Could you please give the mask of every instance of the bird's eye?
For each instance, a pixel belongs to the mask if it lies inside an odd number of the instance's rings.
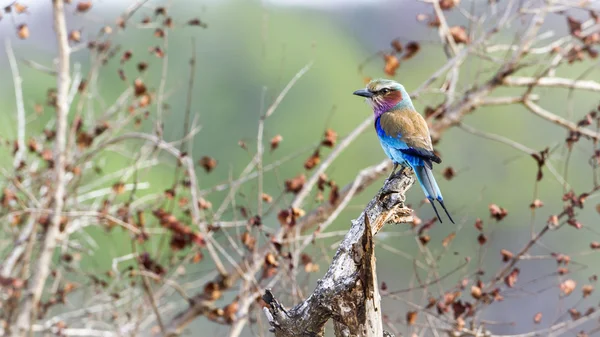
[[[386,94],[391,90],[387,88],[385,88],[380,90],[382,92],[380,93]]]

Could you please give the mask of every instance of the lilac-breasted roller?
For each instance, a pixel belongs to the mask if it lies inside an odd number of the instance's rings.
[[[434,203],[438,201],[453,224],[454,222],[444,204],[442,195],[432,172],[432,163],[441,163],[441,159],[434,153],[429,130],[426,121],[415,109],[409,95],[403,85],[391,80],[381,79],[375,79],[370,82],[365,89],[356,90],[353,95],[364,96],[373,109],[375,121],[374,126],[383,149],[386,154],[395,165],[389,177],[393,175],[398,165],[407,165],[412,168],[427,198],[432,205],[438,219],[442,222]]]

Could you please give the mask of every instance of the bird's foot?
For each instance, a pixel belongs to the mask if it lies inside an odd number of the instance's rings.
[[[387,178],[386,181],[391,180],[394,175],[395,175],[397,167],[398,167],[398,163],[393,163],[393,167],[391,172]]]
[[[400,172],[406,176],[410,176],[412,174],[413,170],[410,166],[404,166],[402,167]]]

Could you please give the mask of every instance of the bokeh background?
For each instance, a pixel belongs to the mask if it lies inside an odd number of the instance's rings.
[[[165,138],[172,141],[181,137],[192,48],[191,37],[195,39],[197,62],[192,110],[202,128],[193,143],[193,158],[209,155],[218,160],[218,169],[209,174],[199,171],[200,186],[205,189],[239,175],[252,156],[237,144],[241,140],[254,150],[259,116],[297,71],[312,61],[311,70],[296,84],[266,124],[265,140],[281,133],[283,140],[277,150],[265,156],[267,164],[302,150],[299,155],[266,176],[265,191],[278,196],[283,190],[282,181],[304,171],[302,165],[328,126],[343,137],[370,115],[370,108],[351,92],[364,86],[365,77],[385,77],[382,58],[372,55],[389,47],[392,40],[420,42],[422,49],[418,56],[403,62],[394,78],[412,91],[446,62],[437,31],[416,20],[416,15],[431,12],[427,4],[412,0],[366,1],[225,1],[149,1],[149,6],[170,5],[169,14],[180,23],[198,16],[209,28],[179,27],[169,31],[167,97],[168,107],[165,112]],[[549,216],[562,210],[563,185],[545,169],[545,179],[535,185],[536,163],[527,155],[497,142],[482,139],[456,128],[448,131],[437,146],[444,161],[435,171],[446,201],[458,225],[437,224],[430,232],[434,252],[443,252],[440,243],[450,232],[460,229],[452,247],[436,261],[441,276],[471,256],[471,264],[441,282],[448,288],[481,267],[489,278],[502,264],[499,249],[516,250],[529,240],[531,227],[541,229]],[[498,334],[516,334],[551,325],[564,318],[563,313],[579,301],[579,294],[562,299],[557,285],[564,279],[555,275],[556,261],[543,259],[522,262],[520,279],[524,286],[505,293],[505,300],[490,307],[482,316],[491,323],[487,327]],[[517,105],[482,108],[466,118],[466,123],[481,130],[503,135],[537,150],[553,147],[552,163],[564,175],[567,151],[564,145],[565,131],[536,117]],[[56,45],[52,29],[50,1],[24,1],[30,13],[12,18],[6,14],[0,22],[0,40],[9,40],[18,59],[26,59],[51,67]],[[590,241],[600,240],[595,194],[589,198],[579,217],[584,229],[564,228],[548,235],[534,253],[562,252],[572,254],[572,278],[582,285],[600,269],[599,255],[587,253]],[[392,290],[406,288],[414,278],[413,258],[422,260],[415,237],[393,235],[406,230],[406,226],[388,227],[377,238],[378,276]],[[369,128],[336,161],[326,173],[342,186],[352,180],[361,169],[385,159],[374,133]],[[52,123],[52,109],[34,113],[34,105],[45,101],[47,88],[54,86],[54,78],[20,63],[27,116],[27,137],[33,136]],[[115,35],[123,50],[132,49],[135,61],[147,61],[150,66],[144,80],[151,90],[157,90],[163,62],[147,51],[149,47],[160,44],[151,30],[133,25]],[[600,103],[600,95],[575,92],[570,101],[568,89],[537,89],[541,105],[566,118],[571,110],[576,121]],[[130,5],[130,1],[95,1],[93,9],[84,16],[68,13],[68,27],[81,28],[85,38],[93,38],[102,25],[111,24]],[[131,251],[126,234],[118,238],[100,228],[86,228],[103,253],[83,258],[81,266],[91,271],[108,271],[113,259]],[[0,54],[0,139],[16,139],[16,109],[11,74],[5,52]],[[566,180],[578,193],[591,189],[592,168],[585,164],[590,149],[579,143],[574,149]],[[412,302],[421,303],[422,293],[403,294],[403,301],[383,297],[383,310],[400,331],[411,332],[403,322]],[[98,86],[108,106],[131,83],[119,80],[117,58],[103,69]],[[171,186],[174,163],[164,156],[164,164],[140,175],[151,186],[140,193],[159,192]],[[345,230],[383,183],[383,179],[355,198],[329,230]],[[465,88],[485,78],[485,71],[496,69],[478,58],[470,58],[464,65],[458,88]],[[558,75],[592,79],[600,77],[597,64],[580,63],[559,69]],[[109,173],[132,164],[132,153],[115,152],[105,157],[104,172]],[[419,206],[423,192],[414,187],[407,196],[423,220],[434,216],[428,205]],[[222,335],[228,330],[199,317],[189,330]],[[563,36],[567,31],[565,16],[555,15],[542,28]],[[476,218],[482,218],[490,242],[483,250],[476,240],[478,233],[473,226]],[[489,217],[488,205],[493,203],[508,209],[509,215],[498,224]],[[414,101],[419,111],[440,101],[444,97],[430,92]],[[256,183],[246,185],[236,200],[253,207]],[[73,54],[73,60],[84,70],[89,69],[90,58],[86,48]],[[325,247],[331,257],[340,237],[333,237],[311,248],[315,253]],[[29,23],[31,38],[22,41],[16,37],[15,28],[21,21]],[[198,278],[212,269],[209,260],[187,272],[190,279]],[[500,34],[497,41],[511,42],[521,27],[516,26]],[[321,270],[309,277],[308,291],[327,268],[327,259],[320,259]],[[12,161],[9,146],[0,150],[0,162],[7,167]],[[486,9],[487,1],[463,1],[460,7]],[[453,12],[448,19],[455,24],[468,25],[464,16]],[[442,169],[452,166],[458,174],[451,180],[443,179]],[[537,197],[545,203],[542,208],[533,213],[528,206]],[[264,220],[266,226],[279,227],[275,213]],[[141,8],[132,21],[153,13],[151,8]],[[533,325],[533,315],[540,311],[545,316],[540,325]],[[131,79],[135,77],[134,61],[124,66]],[[225,194],[214,193],[209,198],[217,206]],[[152,117],[141,127],[152,130]],[[281,204],[291,201],[292,196],[286,194]],[[231,219],[238,217],[233,210],[226,213]],[[273,292],[283,294],[289,290],[275,288]],[[597,296],[586,303],[597,304]],[[583,10],[572,15],[585,17]],[[247,328],[244,335],[254,335]],[[310,202],[305,209],[317,204]]]

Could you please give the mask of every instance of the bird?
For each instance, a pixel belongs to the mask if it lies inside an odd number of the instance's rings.
[[[455,223],[445,205],[444,200],[432,171],[433,163],[440,164],[442,159],[434,153],[428,125],[422,115],[417,112],[404,86],[396,81],[385,79],[374,79],[369,82],[365,88],[354,91],[354,95],[365,97],[374,112],[374,127],[384,152],[392,161],[394,165],[388,180],[394,175],[398,165],[411,167],[423,191],[433,208],[438,220],[443,223],[435,205],[436,200],[441,206],[453,224]]]

